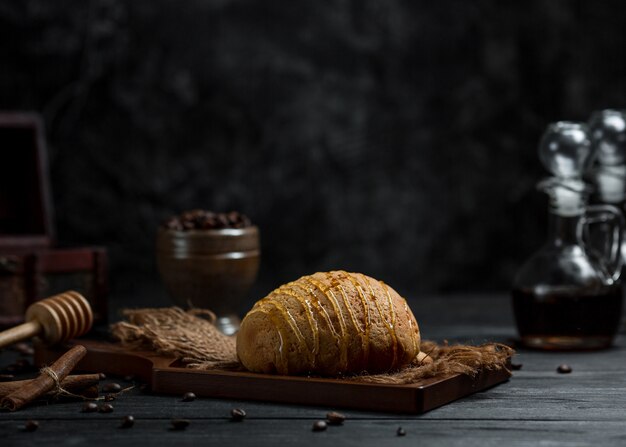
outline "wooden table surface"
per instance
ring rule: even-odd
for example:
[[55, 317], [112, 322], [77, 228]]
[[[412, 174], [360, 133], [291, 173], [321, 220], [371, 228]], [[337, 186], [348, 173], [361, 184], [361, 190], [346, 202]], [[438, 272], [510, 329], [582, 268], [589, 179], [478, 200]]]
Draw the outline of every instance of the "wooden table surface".
[[[281, 444], [351, 446], [410, 445], [441, 446], [590, 445], [626, 445], [626, 339], [623, 328], [613, 349], [590, 353], [549, 353], [520, 351], [513, 361], [524, 364], [509, 382], [419, 416], [412, 416], [352, 411], [342, 411], [348, 418], [343, 426], [329, 428], [323, 432], [312, 432], [312, 424], [334, 409], [206, 399], [184, 402], [178, 397], [149, 395], [136, 388], [112, 402], [115, 409], [111, 414], [81, 413], [81, 402], [41, 404], [13, 413], [0, 412], [0, 445], [95, 445], [219, 445], [252, 446]], [[409, 300], [425, 338], [458, 342], [507, 341], [515, 336], [508, 296], [503, 295], [419, 297]], [[188, 419], [192, 422], [185, 431], [170, 431], [170, 420], [175, 417]], [[230, 410], [235, 407], [242, 408], [249, 414], [242, 423], [229, 422]], [[13, 362], [17, 355], [10, 351], [0, 352], [0, 369]], [[24, 432], [21, 427], [27, 419], [37, 420], [41, 425], [36, 432]], [[119, 428], [121, 418], [129, 414], [135, 417], [135, 426], [129, 429]], [[573, 368], [572, 374], [557, 374], [556, 367], [564, 362]], [[395, 432], [400, 425], [406, 430], [406, 436], [398, 437]], [[121, 384], [125, 386], [128, 382], [112, 379]]]

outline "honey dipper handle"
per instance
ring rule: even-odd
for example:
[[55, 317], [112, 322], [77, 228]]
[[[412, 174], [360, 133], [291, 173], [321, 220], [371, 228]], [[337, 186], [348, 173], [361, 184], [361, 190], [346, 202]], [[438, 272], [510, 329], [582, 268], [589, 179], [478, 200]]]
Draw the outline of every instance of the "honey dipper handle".
[[0, 332], [0, 348], [2, 348], [23, 340], [30, 338], [42, 332], [42, 325], [37, 320], [32, 320], [2, 332]]

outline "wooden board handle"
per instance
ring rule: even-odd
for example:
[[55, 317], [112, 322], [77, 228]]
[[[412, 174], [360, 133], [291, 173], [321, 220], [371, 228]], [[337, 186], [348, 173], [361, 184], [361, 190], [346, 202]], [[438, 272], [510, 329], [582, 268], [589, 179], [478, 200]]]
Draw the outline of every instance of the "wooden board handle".
[[23, 340], [28, 339], [39, 334], [42, 330], [42, 326], [37, 320], [33, 320], [4, 331], [0, 333], [0, 348], [10, 345]]

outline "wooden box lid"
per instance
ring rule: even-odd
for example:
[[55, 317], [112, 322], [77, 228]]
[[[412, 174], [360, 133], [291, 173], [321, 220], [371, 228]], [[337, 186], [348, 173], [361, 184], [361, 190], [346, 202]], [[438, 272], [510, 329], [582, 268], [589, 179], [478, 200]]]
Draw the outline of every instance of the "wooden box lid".
[[54, 236], [47, 155], [42, 120], [38, 113], [0, 112], [0, 150], [2, 158], [0, 164], [0, 251], [29, 250], [49, 247], [53, 244]]

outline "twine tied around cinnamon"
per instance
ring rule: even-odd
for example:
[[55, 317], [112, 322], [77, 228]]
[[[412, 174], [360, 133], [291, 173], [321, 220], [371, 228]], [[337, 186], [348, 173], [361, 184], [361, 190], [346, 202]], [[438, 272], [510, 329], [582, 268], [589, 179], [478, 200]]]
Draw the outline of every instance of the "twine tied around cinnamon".
[[[127, 320], [112, 325], [111, 332], [123, 345], [132, 349], [156, 351], [161, 354], [178, 358], [189, 368], [208, 370], [244, 370], [236, 355], [235, 337], [222, 334], [214, 324], [215, 315], [208, 310], [196, 309], [185, 311], [177, 307], [151, 308], [124, 310], [123, 314]], [[422, 354], [412, 364], [402, 369], [381, 374], [363, 374], [347, 377], [348, 379], [373, 383], [400, 384], [410, 384], [428, 378], [459, 373], [474, 376], [482, 370], [508, 370], [508, 362], [515, 352], [511, 347], [497, 343], [488, 343], [477, 346], [439, 344], [429, 341], [423, 341], [421, 348]]]
[[[40, 369], [40, 374], [46, 374], [53, 380], [54, 384], [54, 388], [47, 393], [51, 395], [56, 398], [61, 397], [69, 397], [78, 399], [95, 401], [100, 400], [104, 400], [104, 397], [91, 397], [83, 395], [73, 393], [63, 387], [61, 383], [62, 381], [54, 370], [46, 365]], [[119, 394], [133, 388], [132, 386], [128, 388], [124, 389], [114, 394]]]
[[40, 369], [40, 374], [47, 374], [54, 382], [54, 393], [58, 395], [65, 393], [66, 393], [70, 395], [73, 393], [70, 393], [61, 387], [60, 380], [58, 376], [54, 370], [47, 366], [44, 366], [44, 367]]

